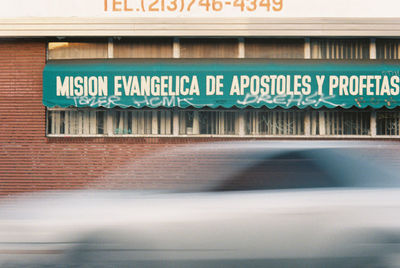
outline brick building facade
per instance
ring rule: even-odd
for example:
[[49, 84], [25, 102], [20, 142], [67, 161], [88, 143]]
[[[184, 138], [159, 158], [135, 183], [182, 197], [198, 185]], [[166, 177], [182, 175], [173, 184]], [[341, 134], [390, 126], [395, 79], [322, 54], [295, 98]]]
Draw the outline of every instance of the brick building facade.
[[[272, 62], [296, 61], [306, 65], [312, 62], [323, 62], [328, 69], [337, 63], [352, 66], [356, 72], [359, 64], [374, 65], [374, 73], [383, 73], [387, 68], [397, 80], [400, 45], [399, 18], [342, 17], [326, 18], [312, 17], [296, 18], [291, 17], [273, 18], [184, 18], [109, 18], [107, 13], [90, 21], [86, 18], [56, 18], [52, 20], [38, 17], [21, 19], [1, 18], [0, 38], [0, 196], [32, 191], [62, 189], [80, 189], [106, 177], [109, 172], [125, 168], [126, 164], [150, 154], [183, 145], [201, 142], [234, 140], [273, 139], [288, 140], [301, 139], [399, 140], [400, 134], [400, 111], [398, 107], [398, 94], [389, 100], [385, 99], [344, 108], [339, 105], [335, 107], [315, 107], [305, 105], [272, 107], [267, 103], [258, 107], [250, 105], [246, 107], [164, 107], [88, 107], [55, 105], [46, 107], [44, 103], [44, 68], [57, 61], [76, 62], [103, 60], [112, 66], [114, 60], [124, 59], [131, 62], [140, 59], [145, 63], [155, 59], [162, 59], [166, 62], [183, 59], [196, 65], [202, 58], [209, 58], [213, 64], [231, 60], [261, 60], [265, 67]], [[138, 188], [157, 187], [158, 180], [149, 178], [138, 184]], [[142, 166], [143, 170], [152, 169], [150, 164]]]

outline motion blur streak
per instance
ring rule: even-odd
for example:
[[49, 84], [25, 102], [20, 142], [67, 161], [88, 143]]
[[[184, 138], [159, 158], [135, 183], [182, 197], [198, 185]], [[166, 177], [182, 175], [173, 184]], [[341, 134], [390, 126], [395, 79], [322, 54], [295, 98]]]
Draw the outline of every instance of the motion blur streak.
[[[91, 189], [71, 192], [45, 192], [3, 201], [0, 210], [0, 267], [367, 267], [399, 267], [400, 217], [400, 174], [395, 166], [387, 161], [400, 151], [399, 145], [390, 143], [344, 142], [285, 142], [212, 143], [178, 148], [174, 151], [161, 152], [133, 163], [128, 163], [120, 170], [112, 170]], [[153, 172], [143, 173], [140, 168], [145, 162], [153, 165]], [[150, 181], [159, 187], [144, 188]]]

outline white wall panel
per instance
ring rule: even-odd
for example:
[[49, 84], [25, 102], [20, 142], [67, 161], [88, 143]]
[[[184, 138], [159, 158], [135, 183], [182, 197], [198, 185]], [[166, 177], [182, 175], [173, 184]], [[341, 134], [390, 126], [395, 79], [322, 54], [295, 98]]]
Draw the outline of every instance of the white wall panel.
[[97, 19], [71, 18], [48, 18], [0, 19], [0, 37], [26, 37], [35, 36], [39, 37], [52, 36], [377, 36], [400, 36], [400, 18], [377, 18], [373, 19], [353, 18], [321, 18], [273, 19], [269, 18], [263, 19], [258, 18], [246, 19], [218, 18], [205, 20], [201, 19], [192, 19], [176, 18], [172, 19], [158, 18], [147, 19], [129, 18]]

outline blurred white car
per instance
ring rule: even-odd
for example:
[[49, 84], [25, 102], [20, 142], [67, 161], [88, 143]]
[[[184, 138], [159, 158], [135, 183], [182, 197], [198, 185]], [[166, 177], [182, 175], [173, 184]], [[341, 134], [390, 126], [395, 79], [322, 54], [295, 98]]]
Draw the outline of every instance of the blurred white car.
[[[375, 160], [381, 155], [394, 154], [398, 149], [396, 144], [330, 142], [243, 142], [193, 145], [157, 154], [128, 165], [119, 171], [112, 171], [100, 184], [114, 190], [89, 190], [69, 192], [50, 192], [4, 201], [0, 210], [0, 267], [7, 267], [383, 267], [400, 267], [400, 177], [393, 166]], [[151, 181], [156, 185], [174, 186], [174, 191], [137, 191]], [[143, 162], [151, 162], [154, 169], [150, 172], [143, 172]]]

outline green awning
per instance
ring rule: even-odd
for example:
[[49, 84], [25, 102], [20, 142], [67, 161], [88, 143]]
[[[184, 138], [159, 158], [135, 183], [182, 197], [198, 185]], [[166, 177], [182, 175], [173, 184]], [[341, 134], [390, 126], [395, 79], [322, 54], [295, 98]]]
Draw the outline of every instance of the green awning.
[[400, 62], [374, 62], [315, 61], [307, 60], [300, 61], [230, 60], [161, 60], [127, 61], [106, 60], [104, 61], [51, 61], [45, 66], [43, 78], [43, 104], [48, 107], [119, 107], [123, 108], [160, 107], [198, 108], [207, 107], [213, 108], [222, 107], [227, 108], [236, 107], [241, 108], [248, 107], [289, 108], [293, 107], [304, 108], [308, 107], [317, 108], [325, 107], [330, 108], [341, 107], [346, 108], [355, 107], [364, 108], [370, 106], [374, 108], [388, 107], [393, 108], [400, 104]]

